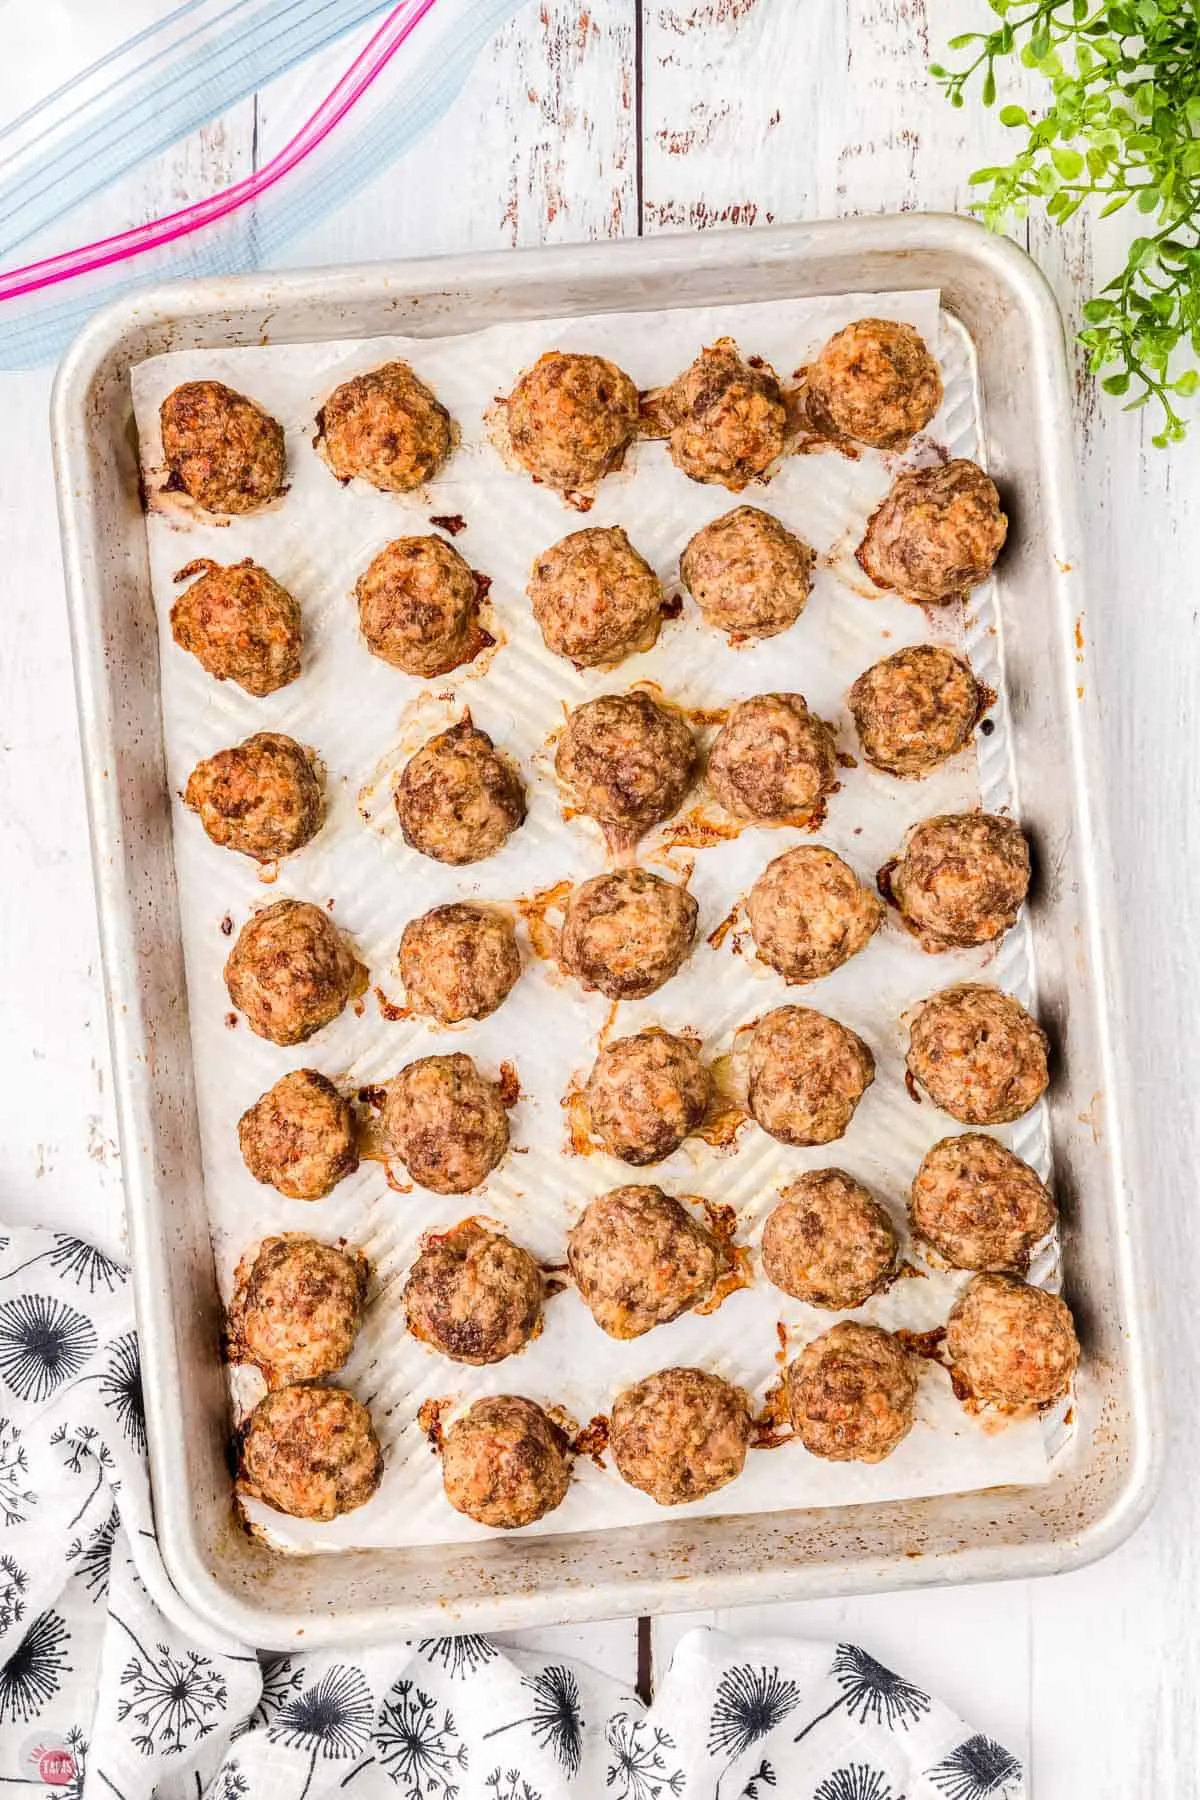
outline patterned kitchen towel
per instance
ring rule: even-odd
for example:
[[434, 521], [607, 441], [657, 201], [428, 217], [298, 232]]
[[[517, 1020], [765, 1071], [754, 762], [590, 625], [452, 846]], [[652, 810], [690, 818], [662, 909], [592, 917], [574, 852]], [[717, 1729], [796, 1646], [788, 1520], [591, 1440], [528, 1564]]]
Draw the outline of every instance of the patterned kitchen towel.
[[153, 1531], [139, 1362], [126, 1269], [94, 1248], [66, 1234], [20, 1228], [0, 1237], [0, 1786], [42, 1787], [77, 1800], [316, 1800], [350, 1790], [353, 1800], [801, 1800], [1022, 1800], [1026, 1792], [1019, 1761], [916, 1686], [854, 1646], [690, 1632], [681, 1643], [649, 1710], [619, 1684], [587, 1667], [460, 1635], [358, 1652], [269, 1655], [216, 1639], [169, 1595]]

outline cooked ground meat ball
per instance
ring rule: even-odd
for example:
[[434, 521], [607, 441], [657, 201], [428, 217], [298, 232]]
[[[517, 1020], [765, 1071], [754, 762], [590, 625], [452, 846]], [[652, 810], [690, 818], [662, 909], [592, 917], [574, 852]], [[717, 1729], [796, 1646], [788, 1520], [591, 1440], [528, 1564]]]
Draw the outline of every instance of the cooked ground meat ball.
[[229, 1315], [231, 1360], [256, 1365], [271, 1388], [330, 1375], [345, 1366], [361, 1325], [368, 1278], [368, 1260], [357, 1250], [345, 1251], [297, 1232], [263, 1240], [256, 1253], [238, 1267]]
[[804, 1447], [812, 1454], [836, 1461], [880, 1462], [893, 1452], [912, 1427], [917, 1384], [912, 1360], [896, 1337], [881, 1328], [845, 1320], [809, 1343], [787, 1372], [787, 1399], [792, 1424]]
[[395, 789], [395, 803], [405, 841], [412, 848], [434, 860], [458, 866], [482, 860], [498, 852], [526, 816], [525, 792], [518, 772], [509, 759], [495, 749], [492, 739], [467, 719], [428, 740], [406, 764]]
[[408, 493], [433, 477], [449, 457], [457, 436], [450, 415], [407, 363], [397, 360], [355, 377], [338, 387], [323, 406], [317, 418], [318, 444], [335, 476], [344, 483], [357, 476], [383, 491]]
[[661, 586], [653, 569], [630, 543], [623, 528], [584, 528], [560, 540], [536, 559], [527, 591], [535, 618], [548, 649], [582, 667], [613, 666], [632, 654], [651, 649], [658, 638], [664, 603]]
[[465, 1219], [450, 1230], [427, 1237], [406, 1281], [403, 1296], [410, 1333], [453, 1360], [477, 1366], [494, 1363], [521, 1351], [541, 1328], [544, 1285], [541, 1271], [528, 1252], [474, 1219]]
[[394, 539], [374, 558], [356, 584], [360, 628], [370, 653], [410, 675], [428, 678], [443, 674], [472, 659], [486, 643], [478, 624], [479, 580], [458, 551], [443, 538], [432, 534]]
[[768, 638], [787, 630], [802, 614], [812, 590], [813, 550], [771, 515], [751, 506], [741, 506], [709, 523], [694, 534], [680, 557], [680, 578], [696, 602], [706, 622], [729, 635], [732, 641]]
[[301, 1043], [338, 1016], [351, 998], [365, 990], [367, 973], [324, 910], [310, 903], [282, 900], [253, 915], [243, 927], [223, 970], [229, 997], [257, 1035], [283, 1046]]
[[288, 1386], [269, 1393], [254, 1409], [246, 1423], [240, 1448], [240, 1487], [282, 1514], [328, 1522], [365, 1504], [375, 1495], [383, 1475], [383, 1458], [367, 1407], [341, 1388], [318, 1386]]
[[446, 1434], [442, 1455], [443, 1485], [451, 1506], [483, 1525], [506, 1530], [527, 1526], [556, 1508], [566, 1496], [571, 1476], [572, 1458], [565, 1434], [536, 1403], [519, 1396], [503, 1395], [477, 1400]]
[[862, 1095], [874, 1079], [874, 1057], [865, 1043], [848, 1027], [812, 1009], [785, 1005], [766, 1014], [753, 1028], [750, 1045], [748, 1097], [751, 1113], [762, 1128], [782, 1142], [803, 1147], [827, 1143], [843, 1136]]
[[974, 1276], [953, 1308], [947, 1322], [946, 1345], [956, 1383], [978, 1401], [1009, 1407], [1048, 1405], [1068, 1392], [1079, 1361], [1080, 1348], [1070, 1310], [1061, 1298], [1029, 1285], [1013, 1274], [985, 1273]]
[[744, 361], [734, 340], [723, 337], [703, 350], [690, 366], [659, 398], [660, 409], [670, 426], [669, 451], [677, 467], [694, 481], [719, 484], [736, 492], [764, 474], [785, 449], [788, 426], [787, 411], [778, 379], [766, 363], [755, 367]]
[[699, 1045], [687, 1038], [652, 1029], [606, 1044], [597, 1058], [584, 1091], [592, 1128], [608, 1152], [635, 1167], [657, 1162], [670, 1155], [703, 1120], [711, 1093], [711, 1076], [701, 1061]]
[[285, 475], [284, 433], [278, 422], [252, 400], [217, 381], [204, 380], [185, 383], [169, 394], [162, 404], [160, 418], [163, 450], [169, 473], [168, 485], [189, 495], [203, 510], [218, 514], [243, 514], [257, 510], [282, 494]]
[[203, 668], [218, 681], [231, 680], [255, 698], [263, 697], [295, 681], [301, 673], [302, 624], [299, 603], [264, 569], [248, 559], [226, 568], [208, 560], [189, 565], [176, 579], [182, 579], [201, 568], [204, 572], [173, 604], [170, 617], [173, 639], [180, 648], [196, 657]]
[[856, 555], [861, 566], [877, 587], [896, 590], [908, 600], [940, 604], [959, 599], [973, 586], [988, 578], [1006, 538], [1007, 524], [994, 483], [976, 464], [962, 458], [946, 464], [902, 473], [870, 520]]
[[457, 1054], [422, 1057], [406, 1065], [389, 1084], [382, 1115], [382, 1131], [388, 1147], [401, 1159], [413, 1180], [437, 1193], [464, 1194], [479, 1186], [505, 1155], [509, 1141], [508, 1117], [499, 1085], [484, 1078], [469, 1055]]
[[837, 755], [834, 734], [824, 721], [809, 711], [803, 696], [796, 694], [761, 694], [735, 704], [713, 744], [707, 769], [709, 783], [721, 804], [737, 816], [758, 823], [803, 822], [837, 783]]
[[762, 1250], [764, 1273], [782, 1291], [815, 1306], [837, 1310], [859, 1307], [885, 1284], [897, 1265], [897, 1236], [888, 1213], [863, 1185], [838, 1168], [807, 1172], [785, 1189], [764, 1227]]
[[938, 645], [923, 644], [902, 649], [879, 661], [857, 678], [847, 697], [864, 756], [873, 766], [900, 777], [921, 777], [963, 748], [969, 740], [980, 713], [981, 691], [968, 664]]
[[1030, 1110], [1048, 1087], [1048, 1042], [1043, 1031], [1016, 999], [990, 985], [961, 983], [942, 991], [923, 1003], [911, 1023], [907, 1064], [910, 1074], [925, 1089], [933, 1103], [964, 1124], [993, 1125], [1014, 1121]]
[[925, 1155], [912, 1185], [909, 1213], [913, 1233], [953, 1267], [971, 1270], [1015, 1270], [1026, 1271], [1032, 1249], [1054, 1225], [1057, 1215], [1056, 1203], [1033, 1169], [994, 1138], [976, 1132], [942, 1139]]
[[929, 424], [941, 404], [943, 389], [940, 370], [919, 333], [909, 324], [868, 317], [845, 326], [826, 343], [806, 373], [805, 404], [810, 424], [825, 435], [846, 438], [880, 449], [900, 449]]
[[937, 816], [914, 827], [898, 860], [880, 872], [880, 889], [890, 891], [904, 923], [928, 951], [981, 944], [998, 938], [1014, 924], [1027, 893], [1031, 872], [1029, 846], [1018, 824], [1011, 819], [983, 813]]
[[587, 497], [605, 475], [620, 468], [638, 425], [639, 401], [636, 386], [622, 370], [603, 357], [551, 350], [520, 376], [506, 403], [508, 434], [514, 456], [534, 479], [564, 495]]
[[555, 768], [580, 810], [600, 824], [612, 845], [631, 845], [655, 824], [673, 815], [690, 787], [696, 762], [696, 745], [689, 728], [678, 714], [658, 705], [642, 691], [602, 696], [572, 710], [556, 751]]
[[612, 1338], [628, 1341], [671, 1321], [708, 1299], [727, 1260], [711, 1233], [699, 1225], [683, 1205], [654, 1186], [629, 1185], [614, 1189], [590, 1203], [567, 1238], [568, 1269], [595, 1322]]
[[215, 844], [238, 851], [264, 863], [271, 863], [304, 847], [319, 830], [323, 816], [323, 788], [312, 755], [293, 739], [283, 733], [263, 732], [198, 763], [189, 777], [184, 796], [185, 805], [198, 813], [206, 834]]
[[610, 1445], [619, 1473], [626, 1482], [651, 1496], [659, 1505], [672, 1506], [698, 1500], [732, 1482], [742, 1471], [751, 1435], [751, 1413], [746, 1393], [716, 1376], [694, 1367], [663, 1369], [619, 1394], [611, 1410]]
[[434, 908], [406, 925], [400, 944], [399, 969], [411, 1010], [445, 1024], [488, 1017], [502, 1004], [520, 977], [521, 963], [512, 923], [504, 914], [492, 908], [472, 903], [451, 903]]
[[564, 966], [588, 989], [595, 989], [615, 1000], [642, 998], [656, 991], [677, 972], [692, 950], [698, 916], [698, 904], [685, 888], [640, 868], [625, 868], [594, 877], [575, 887], [568, 901], [561, 938], [561, 956]]
[[241, 1116], [238, 1127], [240, 1150], [248, 1169], [257, 1181], [272, 1186], [286, 1197], [308, 1201], [320, 1200], [359, 1166], [354, 1120], [350, 1105], [327, 1077], [313, 1069], [303, 1069], [286, 1074]]
[[831, 850], [821, 846], [801, 846], [775, 858], [754, 883], [747, 900], [747, 912], [758, 956], [791, 983], [812, 981], [832, 972], [864, 948], [883, 920], [884, 905], [860, 883], [851, 868]]

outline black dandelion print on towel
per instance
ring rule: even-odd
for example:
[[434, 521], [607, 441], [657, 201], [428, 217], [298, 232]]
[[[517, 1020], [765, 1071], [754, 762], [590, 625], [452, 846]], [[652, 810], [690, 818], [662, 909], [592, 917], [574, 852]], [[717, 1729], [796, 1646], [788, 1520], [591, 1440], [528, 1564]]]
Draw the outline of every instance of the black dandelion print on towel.
[[613, 1716], [606, 1727], [606, 1740], [612, 1754], [606, 1770], [606, 1786], [613, 1791], [614, 1800], [664, 1800], [668, 1796], [677, 1796], [682, 1792], [685, 1776], [678, 1764], [677, 1747], [672, 1737], [640, 1716], [621, 1713]]
[[839, 1708], [844, 1706], [850, 1717], [861, 1723], [885, 1724], [891, 1730], [906, 1730], [930, 1710], [931, 1700], [925, 1692], [881, 1664], [860, 1648], [843, 1644], [837, 1647], [833, 1663], [833, 1674], [842, 1691], [836, 1700], [808, 1723], [796, 1737], [797, 1743]]
[[764, 1758], [740, 1792], [739, 1800], [760, 1800], [764, 1789], [776, 1786], [777, 1778], [774, 1767], [770, 1761]]
[[303, 1672], [290, 1653], [271, 1653], [259, 1657], [262, 1685], [259, 1698], [252, 1712], [231, 1734], [235, 1739], [250, 1730], [270, 1724], [280, 1709], [289, 1701], [295, 1698], [303, 1683]]
[[528, 1725], [539, 1749], [550, 1749], [569, 1777], [573, 1778], [580, 1766], [584, 1725], [578, 1684], [572, 1671], [564, 1665], [551, 1665], [542, 1671], [522, 1677], [522, 1686], [534, 1694], [533, 1711], [484, 1734], [486, 1739]]
[[719, 1795], [722, 1781], [731, 1768], [752, 1745], [765, 1737], [784, 1721], [800, 1702], [801, 1694], [797, 1684], [781, 1675], [779, 1669], [750, 1665], [740, 1665], [726, 1671], [718, 1682], [709, 1729], [708, 1748], [709, 1755], [723, 1755], [727, 1761], [714, 1791]]
[[417, 1645], [418, 1651], [431, 1665], [441, 1665], [452, 1679], [473, 1676], [479, 1669], [498, 1657], [499, 1651], [485, 1635], [465, 1634], [460, 1636], [421, 1639]]
[[52, 1296], [24, 1294], [0, 1306], [0, 1377], [23, 1401], [41, 1403], [79, 1372], [97, 1347], [96, 1331], [87, 1316]]
[[37, 1717], [62, 1686], [62, 1676], [74, 1672], [66, 1659], [71, 1637], [59, 1613], [49, 1610], [36, 1619], [0, 1671], [0, 1725], [6, 1720], [26, 1723]]
[[992, 1800], [992, 1796], [1004, 1796], [1020, 1782], [1022, 1772], [1020, 1762], [997, 1742], [978, 1733], [952, 1751], [945, 1759], [928, 1772], [928, 1778], [948, 1800]]
[[495, 1768], [485, 1779], [486, 1800], [542, 1800], [540, 1793], [524, 1780], [519, 1770]]
[[128, 1280], [128, 1269], [91, 1245], [71, 1235], [55, 1232], [51, 1249], [42, 1251], [6, 1272], [0, 1280], [6, 1280], [39, 1262], [46, 1261], [55, 1272], [71, 1278], [79, 1288], [86, 1283], [89, 1294], [95, 1295], [98, 1286], [102, 1286], [109, 1295]]
[[9, 1526], [25, 1523], [30, 1510], [36, 1503], [36, 1494], [27, 1487], [28, 1463], [19, 1428], [4, 1417], [0, 1417], [0, 1523]]
[[5, 1634], [23, 1619], [25, 1612], [25, 1596], [28, 1585], [28, 1577], [25, 1571], [11, 1555], [0, 1556], [0, 1635]]
[[420, 1800], [423, 1795], [442, 1800], [457, 1800], [459, 1779], [467, 1767], [468, 1753], [457, 1735], [453, 1715], [408, 1679], [397, 1682], [384, 1704], [374, 1730], [374, 1745], [380, 1765], [408, 1800]]
[[310, 1753], [309, 1771], [299, 1800], [305, 1800], [318, 1761], [338, 1761], [359, 1757], [366, 1747], [375, 1712], [372, 1694], [360, 1669], [347, 1665], [334, 1665], [317, 1681], [280, 1706], [267, 1730], [267, 1741]]
[[181, 1755], [207, 1736], [219, 1723], [227, 1701], [226, 1681], [217, 1667], [207, 1656], [192, 1650], [173, 1652], [168, 1646], [158, 1642], [150, 1653], [124, 1620], [114, 1613], [110, 1617], [128, 1635], [136, 1651], [121, 1671], [117, 1715], [119, 1723], [129, 1721], [131, 1742], [144, 1757]]
[[205, 1800], [240, 1800], [251, 1792], [248, 1779], [242, 1772], [236, 1759], [232, 1758], [223, 1763], [215, 1782], [206, 1792]]
[[105, 1406], [116, 1415], [126, 1439], [139, 1454], [146, 1454], [145, 1406], [136, 1333], [131, 1330], [114, 1340], [109, 1351], [104, 1372], [99, 1380], [99, 1390]]
[[885, 1773], [864, 1764], [856, 1763], [836, 1770], [819, 1784], [814, 1793], [813, 1800], [903, 1800], [903, 1796], [894, 1795]]
[[105, 1596], [108, 1591], [111, 1559], [119, 1522], [119, 1513], [115, 1505], [106, 1520], [92, 1532], [86, 1543], [80, 1538], [74, 1539], [67, 1552], [67, 1559], [72, 1565], [72, 1573], [80, 1578], [90, 1598], [95, 1601]]

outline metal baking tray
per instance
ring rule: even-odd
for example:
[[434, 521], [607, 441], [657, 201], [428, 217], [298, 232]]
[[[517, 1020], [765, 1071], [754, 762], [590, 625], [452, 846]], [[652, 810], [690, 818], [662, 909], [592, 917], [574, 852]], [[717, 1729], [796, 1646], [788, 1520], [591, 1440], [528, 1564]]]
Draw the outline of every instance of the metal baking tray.
[[[1077, 623], [1084, 604], [1062, 324], [1044, 278], [1016, 247], [954, 216], [907, 216], [234, 278], [160, 288], [108, 308], [81, 334], [58, 372], [52, 423], [160, 1547], [182, 1603], [217, 1628], [264, 1647], [347, 1645], [444, 1629], [500, 1630], [561, 1621], [1061, 1571], [1107, 1553], [1133, 1529], [1154, 1495], [1158, 1441], [1145, 1294], [1122, 1128], [1121, 997], [1113, 966], [1112, 876], [1096, 792], [1099, 764], [1094, 704], [1079, 666]], [[278, 1557], [243, 1533], [231, 1511], [220, 1309], [205, 1212], [160, 707], [158, 655], [129, 384], [131, 366], [167, 350], [466, 331], [501, 320], [934, 286], [975, 347], [986, 465], [1003, 491], [1013, 524], [999, 579], [1001, 648], [1024, 825], [1034, 844], [1038, 876], [1030, 907], [1041, 1018], [1057, 1053], [1050, 1098], [1056, 1188], [1062, 1209], [1066, 1289], [1085, 1343], [1072, 1432], [1047, 1484], [859, 1506], [660, 1523], [634, 1534], [595, 1532], [428, 1548]]]

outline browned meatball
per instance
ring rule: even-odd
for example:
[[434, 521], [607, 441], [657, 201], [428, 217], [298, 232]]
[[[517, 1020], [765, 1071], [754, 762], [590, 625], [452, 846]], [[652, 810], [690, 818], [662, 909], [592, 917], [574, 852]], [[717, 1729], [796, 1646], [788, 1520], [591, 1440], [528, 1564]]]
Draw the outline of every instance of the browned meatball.
[[204, 669], [218, 681], [230, 680], [256, 698], [267, 695], [295, 681], [301, 673], [302, 624], [298, 602], [265, 570], [249, 559], [225, 568], [207, 559], [191, 563], [175, 578], [180, 581], [201, 570], [200, 576], [173, 604], [170, 617], [173, 639], [180, 648], [194, 655]]
[[743, 1470], [752, 1424], [748, 1398], [741, 1389], [704, 1370], [686, 1367], [664, 1369], [619, 1394], [611, 1410], [610, 1445], [618, 1470], [626, 1482], [651, 1496], [659, 1505], [672, 1506], [698, 1500], [732, 1482]]
[[161, 405], [160, 416], [163, 450], [169, 472], [168, 487], [185, 492], [205, 511], [220, 514], [245, 514], [259, 509], [282, 494], [285, 474], [285, 450], [282, 426], [254, 401], [215, 380], [188, 381], [171, 392]]
[[1013, 1274], [985, 1273], [973, 1277], [949, 1315], [945, 1342], [957, 1389], [982, 1402], [1011, 1407], [1047, 1405], [1063, 1396], [1069, 1389], [1079, 1361], [1080, 1348], [1070, 1310], [1062, 1299], [1029, 1285]]
[[498, 852], [526, 816], [525, 792], [519, 775], [511, 761], [495, 749], [491, 737], [474, 727], [468, 716], [458, 724], [428, 740], [406, 764], [395, 789], [395, 803], [405, 841], [412, 848], [434, 860], [458, 866], [482, 860]]
[[694, 534], [680, 557], [680, 576], [708, 623], [729, 635], [732, 642], [773, 637], [791, 627], [803, 612], [811, 592], [814, 555], [812, 549], [771, 515], [751, 506], [741, 506], [709, 523]]
[[566, 1496], [571, 1476], [571, 1451], [565, 1434], [536, 1403], [519, 1396], [503, 1395], [477, 1400], [446, 1434], [442, 1457], [443, 1487], [451, 1506], [481, 1524], [498, 1529], [515, 1529], [531, 1524], [559, 1506]]
[[368, 974], [324, 911], [311, 903], [282, 900], [253, 915], [243, 927], [223, 970], [232, 1005], [245, 1014], [255, 1034], [284, 1046], [303, 1042], [338, 1016], [352, 997], [364, 991]]
[[923, 644], [902, 649], [874, 664], [855, 680], [847, 698], [865, 758], [876, 767], [900, 777], [921, 777], [963, 748], [968, 742], [980, 713], [982, 694], [969, 665], [940, 646]]
[[582, 667], [613, 666], [632, 654], [651, 649], [658, 638], [665, 598], [655, 572], [629, 541], [623, 528], [584, 528], [560, 540], [536, 559], [527, 591], [534, 615], [548, 649]]
[[714, 743], [708, 765], [708, 781], [721, 804], [737, 816], [760, 824], [806, 822], [822, 798], [833, 791], [837, 783], [837, 755], [834, 734], [825, 722], [809, 711], [803, 697], [797, 694], [764, 694], [735, 704]]
[[326, 1077], [313, 1069], [300, 1069], [283, 1077], [240, 1117], [238, 1128], [240, 1150], [248, 1169], [257, 1181], [272, 1186], [286, 1197], [308, 1201], [319, 1200], [359, 1167], [354, 1118], [349, 1103]]
[[317, 415], [318, 447], [336, 477], [344, 483], [357, 476], [383, 491], [408, 493], [433, 477], [449, 457], [457, 436], [449, 414], [407, 363], [396, 360], [339, 385]]
[[764, 362], [746, 363], [732, 338], [722, 338], [706, 348], [658, 400], [664, 419], [670, 425], [669, 450], [675, 465], [694, 481], [720, 484], [735, 492], [764, 475], [785, 449], [788, 426], [787, 411], [777, 376]]
[[375, 1495], [383, 1475], [383, 1458], [367, 1407], [341, 1388], [318, 1386], [288, 1386], [269, 1393], [254, 1409], [244, 1427], [240, 1451], [240, 1488], [275, 1510], [296, 1517], [328, 1522], [365, 1504]]
[[807, 1172], [785, 1189], [764, 1227], [762, 1250], [764, 1273], [782, 1291], [815, 1306], [836, 1310], [858, 1307], [883, 1286], [895, 1271], [898, 1247], [896, 1234], [888, 1213], [863, 1185], [838, 1168]]
[[361, 1325], [368, 1280], [367, 1258], [358, 1250], [345, 1251], [301, 1233], [265, 1238], [253, 1256], [244, 1257], [238, 1269], [229, 1314], [230, 1360], [256, 1365], [271, 1388], [327, 1376], [345, 1366]]
[[383, 1135], [391, 1151], [400, 1158], [415, 1182], [438, 1193], [464, 1194], [479, 1186], [505, 1155], [509, 1141], [508, 1119], [500, 1086], [484, 1078], [469, 1055], [458, 1053], [446, 1056], [428, 1056], [411, 1062], [389, 1083], [381, 1120]]
[[804, 1447], [815, 1455], [834, 1461], [880, 1462], [893, 1452], [912, 1427], [917, 1384], [912, 1361], [897, 1338], [880, 1328], [845, 1320], [809, 1343], [787, 1372], [787, 1399], [792, 1424]]
[[544, 1288], [542, 1273], [528, 1252], [469, 1217], [446, 1232], [428, 1235], [408, 1277], [403, 1295], [409, 1332], [453, 1360], [478, 1366], [494, 1363], [521, 1351], [541, 1329]]
[[912, 1077], [925, 1089], [933, 1103], [964, 1124], [993, 1125], [1014, 1121], [1033, 1107], [1049, 1085], [1048, 1042], [1043, 1031], [1016, 999], [989, 985], [964, 983], [953, 986], [925, 1001], [911, 1022], [907, 1066]]
[[642, 998], [656, 991], [679, 970], [692, 948], [698, 916], [697, 903], [686, 889], [641, 868], [626, 868], [592, 878], [575, 888], [568, 902], [561, 939], [561, 957], [566, 968], [588, 989], [596, 989], [614, 1000]]
[[596, 1321], [610, 1337], [628, 1341], [674, 1319], [710, 1298], [727, 1257], [710, 1232], [700, 1226], [684, 1206], [655, 1187], [631, 1185], [617, 1188], [591, 1202], [568, 1237], [568, 1265], [581, 1297]]
[[1006, 538], [1007, 523], [994, 483], [976, 464], [962, 458], [899, 475], [882, 504], [871, 517], [856, 556], [861, 566], [877, 587], [896, 590], [908, 600], [941, 604], [962, 598], [970, 588], [988, 578]]
[[845, 326], [826, 343], [806, 373], [805, 405], [809, 421], [821, 433], [857, 441], [879, 449], [900, 449], [934, 417], [942, 401], [943, 387], [939, 368], [919, 333], [909, 324], [868, 317]]
[[800, 846], [774, 859], [754, 884], [747, 899], [747, 911], [758, 956], [791, 983], [812, 981], [832, 972], [864, 948], [883, 920], [883, 904], [859, 882], [850, 867], [835, 853], [821, 846]]
[[1031, 872], [1029, 846], [1018, 824], [1011, 819], [983, 813], [938, 816], [914, 826], [899, 858], [880, 871], [880, 888], [894, 899], [905, 925], [929, 952], [976, 945], [996, 939], [1014, 924], [1027, 893]]
[[632, 380], [612, 362], [595, 355], [550, 351], [520, 376], [506, 403], [508, 436], [514, 455], [533, 478], [569, 498], [588, 499], [605, 474], [620, 468], [638, 425], [639, 397]]
[[843, 1137], [863, 1093], [874, 1079], [875, 1063], [869, 1047], [848, 1027], [812, 1009], [786, 1005], [766, 1014], [753, 1028], [750, 1045], [748, 1099], [752, 1114], [762, 1128], [784, 1143], [801, 1146], [822, 1144]]
[[184, 798], [186, 806], [198, 813], [205, 832], [215, 844], [235, 850], [268, 864], [297, 851], [312, 839], [323, 821], [322, 783], [312, 755], [285, 733], [262, 732], [197, 764], [187, 782]]
[[953, 1267], [971, 1270], [1014, 1270], [1025, 1273], [1032, 1249], [1054, 1225], [1058, 1213], [1054, 1200], [1033, 1169], [992, 1137], [974, 1132], [942, 1139], [925, 1155], [912, 1186], [908, 1211], [913, 1233]]
[[555, 768], [580, 810], [600, 824], [613, 847], [632, 844], [654, 825], [674, 814], [690, 787], [696, 762], [696, 743], [682, 717], [657, 704], [641, 691], [603, 696], [573, 709], [556, 751]]
[[487, 1017], [503, 1003], [521, 975], [521, 964], [512, 923], [504, 914], [492, 908], [472, 903], [451, 903], [437, 907], [407, 924], [400, 943], [399, 968], [411, 1010], [445, 1024]]
[[657, 1162], [670, 1155], [703, 1120], [711, 1093], [711, 1076], [701, 1061], [699, 1045], [690, 1039], [654, 1028], [606, 1044], [597, 1058], [584, 1091], [592, 1128], [608, 1152], [635, 1167]]
[[480, 580], [454, 547], [444, 539], [433, 534], [394, 539], [374, 558], [356, 584], [360, 628], [370, 653], [410, 675], [428, 678], [443, 674], [472, 659], [489, 640], [480, 630], [478, 619]]

